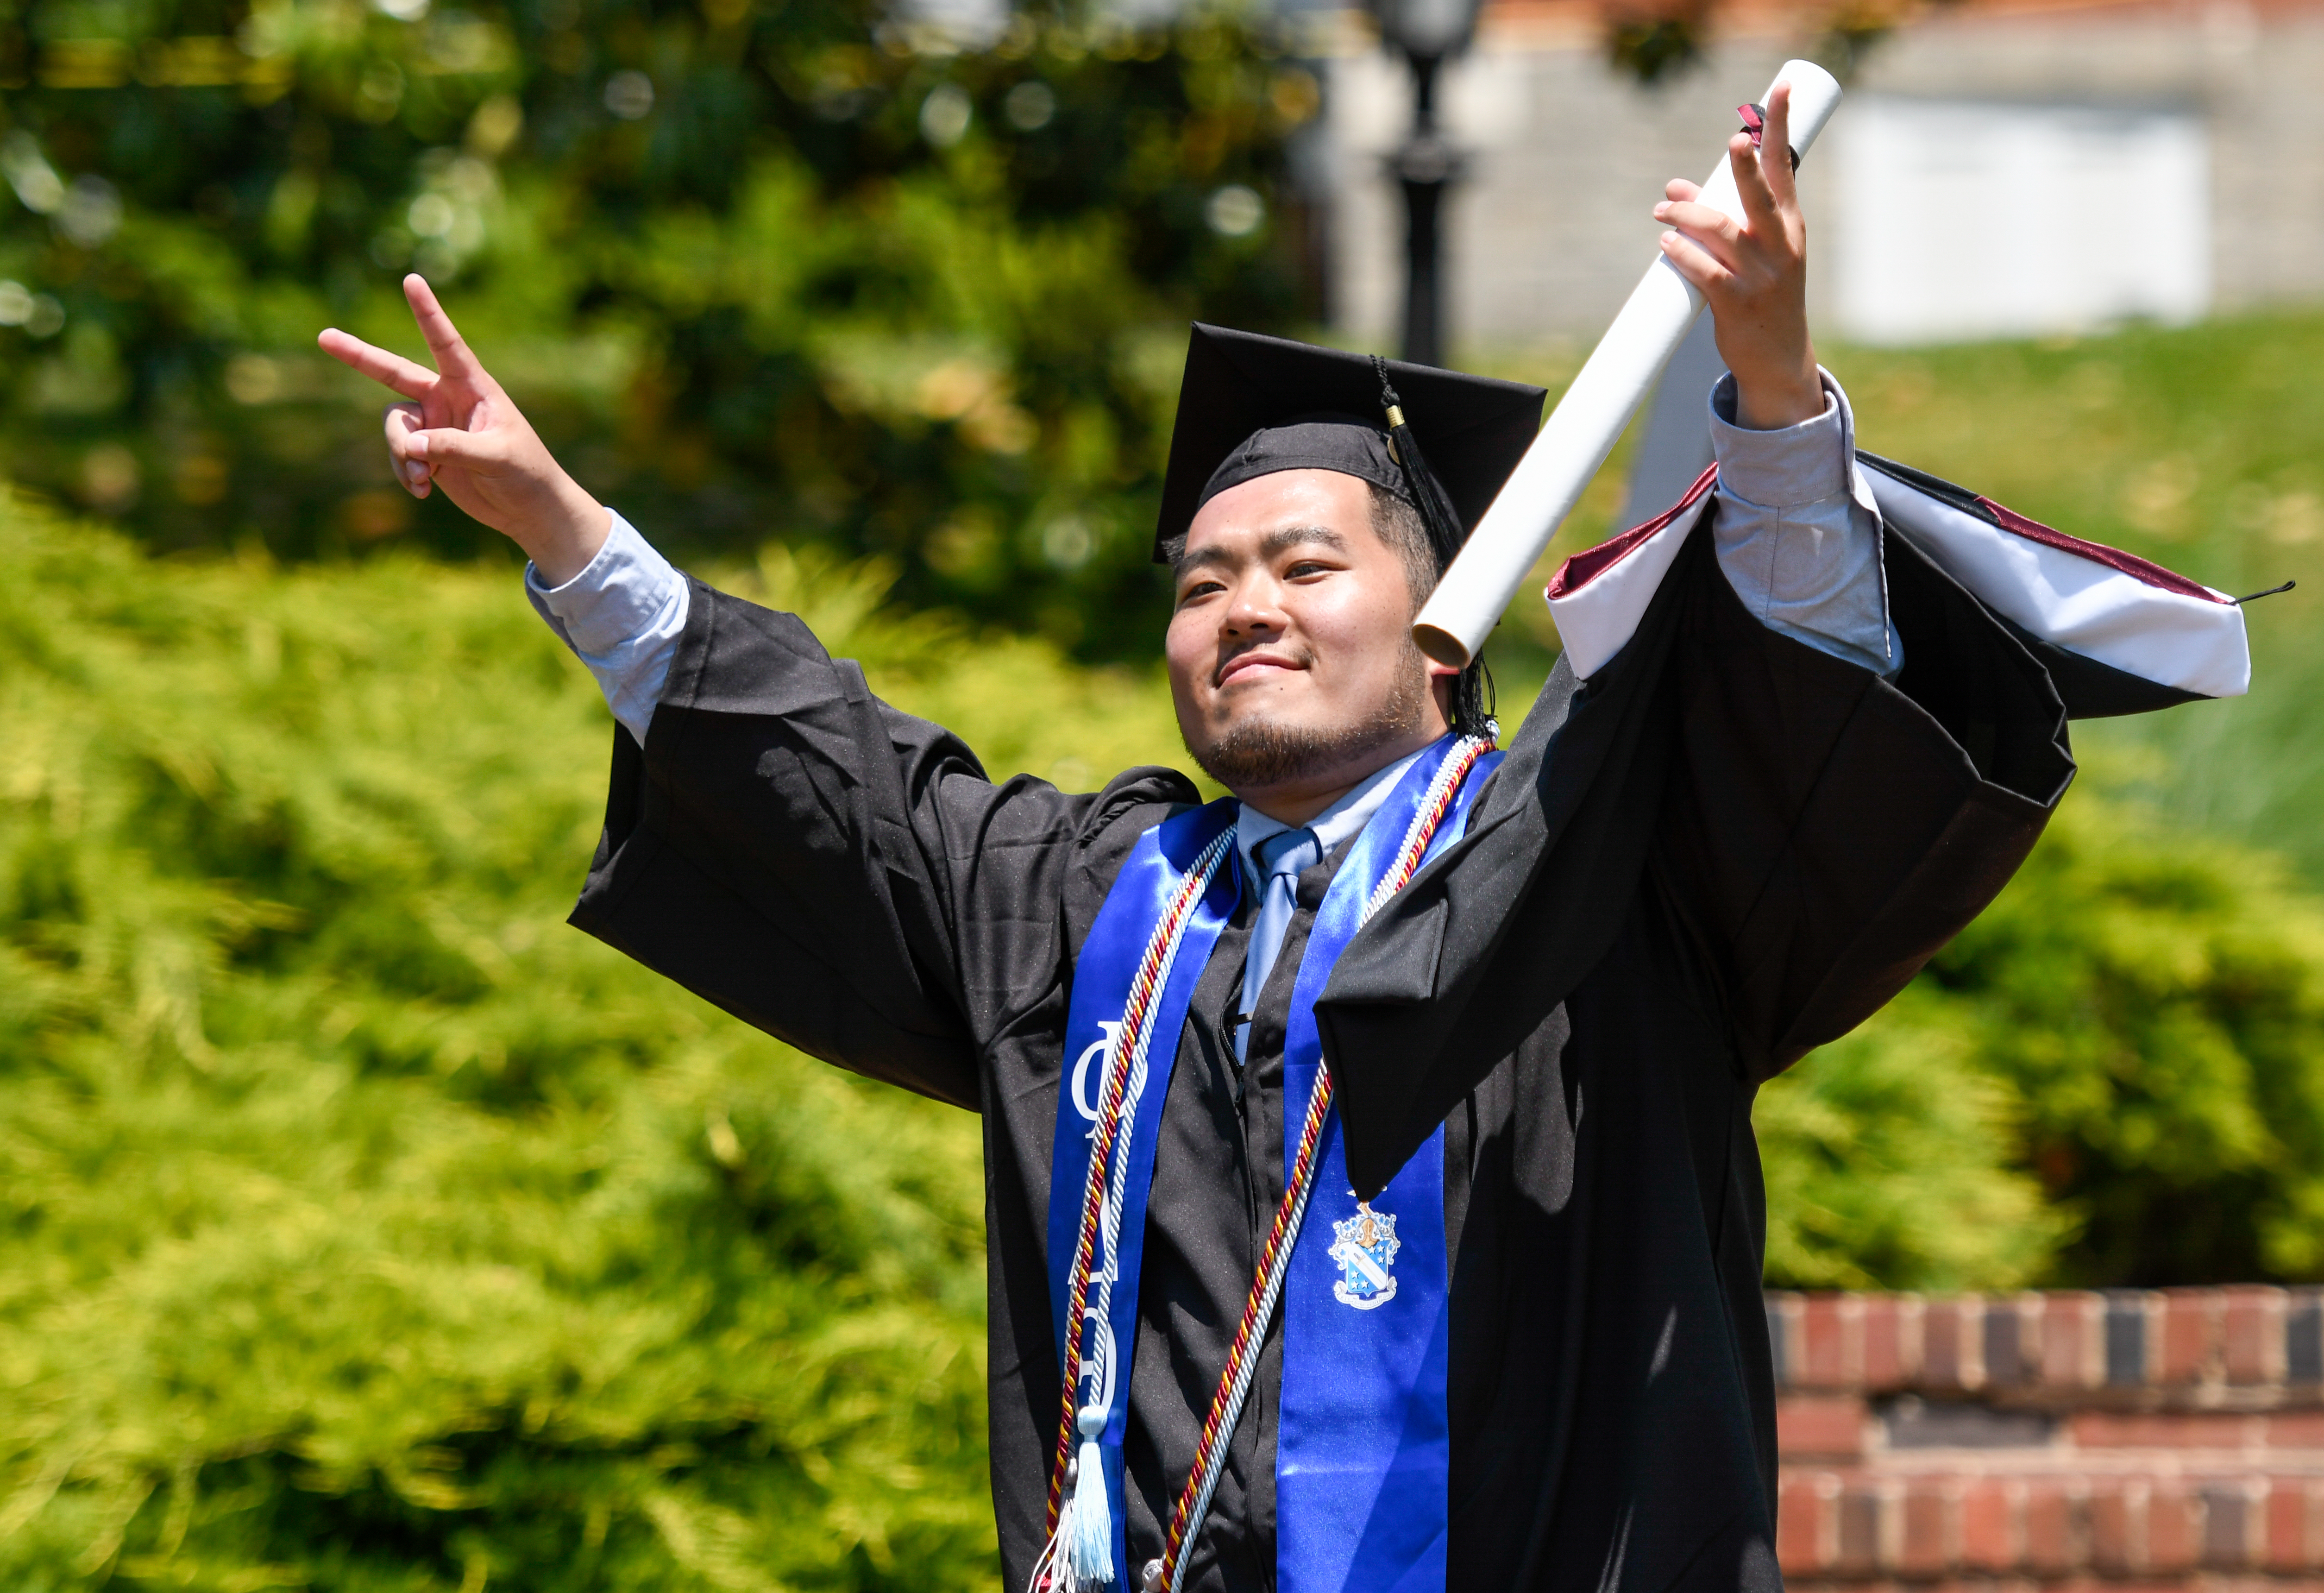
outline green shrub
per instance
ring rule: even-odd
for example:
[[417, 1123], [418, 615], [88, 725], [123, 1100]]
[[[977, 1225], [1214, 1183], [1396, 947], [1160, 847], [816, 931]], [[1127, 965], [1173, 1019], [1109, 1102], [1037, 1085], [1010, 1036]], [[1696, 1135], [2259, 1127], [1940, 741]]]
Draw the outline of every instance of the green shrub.
[[[991, 1584], [992, 1538], [983, 1462], [981, 1201], [973, 1120], [808, 1062], [558, 924], [593, 842], [608, 724], [594, 687], [528, 610], [508, 567], [449, 571], [391, 560], [361, 571], [152, 564], [111, 536], [57, 524], [17, 503], [0, 516], [0, 1578], [19, 1588], [85, 1586], [113, 1573], [189, 1587], [474, 1588], [485, 1577], [538, 1588], [970, 1588]], [[1044, 646], [877, 613], [883, 577], [776, 555], [737, 579], [800, 609], [906, 701], [945, 713], [1012, 767], [1081, 779], [1168, 751], [1167, 699], [1155, 680], [1070, 671]]]
[[1863, 1029], [1813, 1054], [1761, 1091], [1754, 1110], [1768, 1202], [1766, 1276], [1773, 1285], [1816, 1289], [1897, 1287], [1935, 1290], [2018, 1287], [2043, 1280], [2075, 1226], [2070, 1213], [2044, 1204], [2041, 1183], [2016, 1163], [2016, 1100], [2008, 1087], [1978, 1065], [1972, 1017], [1923, 980], [1914, 984]]
[[2136, 807], [2070, 797], [2051, 833], [2006, 894], [1936, 961], [1935, 982], [1974, 1013], [1978, 1060], [2022, 1102], [2016, 1160], [2087, 1222], [2081, 1238], [2061, 1257], [2057, 1277], [2083, 1283], [2160, 1283], [2324, 1276], [2324, 912], [2286, 888], [2282, 867], [2271, 857], [2160, 825]]

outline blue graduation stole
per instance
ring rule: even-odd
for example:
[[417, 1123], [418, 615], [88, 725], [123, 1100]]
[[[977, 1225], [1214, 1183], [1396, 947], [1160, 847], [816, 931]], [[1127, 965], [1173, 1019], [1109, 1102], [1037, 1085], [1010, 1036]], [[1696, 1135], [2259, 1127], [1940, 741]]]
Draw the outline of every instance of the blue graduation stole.
[[[1325, 1130], [1313, 1196], [1291, 1257], [1284, 1302], [1284, 1366], [1277, 1454], [1277, 1582], [1284, 1593], [1433, 1593], [1444, 1588], [1449, 1472], [1449, 1267], [1444, 1245], [1441, 1126], [1370, 1204], [1359, 1206], [1349, 1185], [1335, 1110]], [[1192, 868], [1233, 824], [1239, 804], [1227, 799], [1167, 820], [1139, 838], [1107, 898], [1076, 962], [1053, 1151], [1047, 1254], [1054, 1334], [1064, 1357], [1074, 1268], [1106, 1061], [1158, 920]], [[1122, 1459], [1145, 1221], [1160, 1117], [1193, 991], [1240, 893], [1240, 863], [1218, 868], [1180, 935], [1155, 1005], [1149, 1048], [1127, 1081], [1108, 1186], [1113, 1191], [1087, 1288], [1076, 1404], [1104, 1412], [1094, 1440], [1109, 1500], [1124, 1499]], [[1286, 1040], [1283, 1122], [1301, 1124], [1323, 1064], [1313, 1008], [1458, 737], [1446, 736], [1417, 756], [1356, 840], [1319, 907], [1296, 982]], [[1423, 864], [1460, 836], [1498, 752], [1479, 760], [1430, 840]], [[1120, 1508], [1111, 1511], [1112, 1586], [1134, 1589]]]

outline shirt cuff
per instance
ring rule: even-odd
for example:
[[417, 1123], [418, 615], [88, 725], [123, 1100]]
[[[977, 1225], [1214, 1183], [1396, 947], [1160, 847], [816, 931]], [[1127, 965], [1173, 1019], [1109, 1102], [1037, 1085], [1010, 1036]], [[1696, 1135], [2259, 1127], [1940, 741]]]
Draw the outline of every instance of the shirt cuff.
[[602, 656], [648, 631], [669, 604], [671, 588], [683, 585], [683, 577], [617, 512], [611, 512], [608, 538], [587, 566], [566, 582], [553, 588], [543, 585], [536, 568], [529, 562], [524, 575], [528, 595], [577, 653]]
[[1826, 403], [1819, 416], [1784, 428], [1764, 431], [1747, 429], [1735, 423], [1738, 388], [1732, 373], [1724, 374], [1711, 391], [1710, 429], [1722, 492], [1757, 505], [1778, 508], [1810, 505], [1847, 490], [1848, 465], [1842, 399], [1832, 377], [1818, 369]]

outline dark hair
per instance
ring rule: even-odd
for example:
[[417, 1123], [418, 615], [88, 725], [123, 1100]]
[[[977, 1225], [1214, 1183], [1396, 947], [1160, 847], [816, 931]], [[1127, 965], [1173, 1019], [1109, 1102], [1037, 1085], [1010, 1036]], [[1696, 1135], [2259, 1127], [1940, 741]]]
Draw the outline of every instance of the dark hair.
[[[1443, 574], [1443, 567], [1420, 513], [1406, 497], [1370, 483], [1370, 522], [1375, 533], [1400, 557], [1416, 613], [1426, 600]], [[1494, 736], [1493, 716], [1497, 704], [1493, 681], [1480, 656], [1473, 660], [1456, 679], [1449, 718], [1453, 729], [1481, 736]]]

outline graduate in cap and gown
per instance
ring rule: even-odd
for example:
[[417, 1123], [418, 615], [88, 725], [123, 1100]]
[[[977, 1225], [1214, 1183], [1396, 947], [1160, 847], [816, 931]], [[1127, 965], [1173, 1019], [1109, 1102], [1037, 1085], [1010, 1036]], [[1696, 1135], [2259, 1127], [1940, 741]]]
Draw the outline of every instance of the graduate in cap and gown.
[[2239, 610], [2218, 592], [1857, 450], [1847, 399], [1810, 352], [1792, 174], [1738, 137], [1738, 225], [1671, 184], [1664, 247], [1710, 298], [1729, 375], [1708, 397], [1718, 464], [1669, 512], [1568, 561], [1548, 588], [1565, 652], [1505, 751], [1482, 678], [1428, 662], [1410, 643], [1412, 616], [1536, 432], [1541, 390], [1202, 326], [1193, 329], [1155, 550], [1176, 594], [1164, 647], [1187, 749], [1231, 795], [1209, 804], [1177, 770], [1133, 768], [1082, 794], [1024, 776], [995, 783], [957, 737], [887, 706], [800, 623], [685, 578], [560, 470], [416, 277], [406, 284], [439, 373], [327, 332], [326, 348], [403, 393], [387, 424], [399, 478], [417, 493], [437, 486], [527, 549], [530, 599], [599, 679], [618, 722], [604, 831], [573, 922], [810, 1055], [982, 1114], [987, 1188], [991, 1472], [1007, 1586], [1201, 1593], [1775, 1588], [1774, 1388], [1760, 1285], [1765, 1203], [1749, 1112], [1757, 1086], [1877, 1009], [2009, 879], [2073, 775], [2067, 721], [2240, 692], [2247, 672]]

